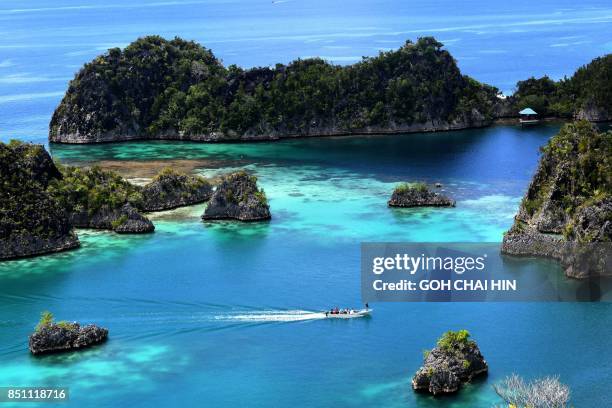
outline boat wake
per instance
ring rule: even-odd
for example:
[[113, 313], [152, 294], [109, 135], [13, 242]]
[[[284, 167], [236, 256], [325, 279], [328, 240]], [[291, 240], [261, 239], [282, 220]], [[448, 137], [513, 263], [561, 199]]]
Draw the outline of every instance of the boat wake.
[[244, 322], [294, 322], [321, 319], [327, 318], [324, 312], [317, 312], [302, 310], [270, 310], [266, 311], [244, 311], [214, 316], [215, 320], [221, 321]]

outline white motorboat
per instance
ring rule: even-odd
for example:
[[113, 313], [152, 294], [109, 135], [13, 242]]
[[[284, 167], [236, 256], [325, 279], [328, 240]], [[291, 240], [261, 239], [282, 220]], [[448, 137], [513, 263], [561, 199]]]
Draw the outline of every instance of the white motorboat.
[[358, 310], [344, 309], [342, 310], [333, 310], [324, 312], [326, 317], [326, 318], [345, 319], [364, 317], [369, 316], [373, 309], [364, 309]]

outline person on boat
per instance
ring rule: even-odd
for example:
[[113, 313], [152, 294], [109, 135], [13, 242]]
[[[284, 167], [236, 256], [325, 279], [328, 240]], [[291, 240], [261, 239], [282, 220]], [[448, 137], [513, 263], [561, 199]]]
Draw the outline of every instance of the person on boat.
[[365, 309], [368, 310], [369, 308], [369, 304], [367, 303], [365, 303]]

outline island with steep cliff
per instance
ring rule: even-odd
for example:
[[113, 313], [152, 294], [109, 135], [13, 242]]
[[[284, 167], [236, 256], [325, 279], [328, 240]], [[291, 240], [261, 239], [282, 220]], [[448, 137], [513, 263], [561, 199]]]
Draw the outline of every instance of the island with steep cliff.
[[349, 66], [336, 66], [318, 58], [293, 61], [289, 65], [278, 64], [273, 68], [256, 68], [245, 70], [235, 66], [224, 67], [211, 51], [196, 43], [176, 38], [169, 41], [157, 36], [150, 36], [136, 40], [124, 49], [114, 48], [85, 65], [71, 82], [65, 96], [55, 111], [50, 124], [49, 141], [65, 143], [88, 143], [143, 139], [158, 139], [208, 141], [265, 140], [297, 136], [303, 136], [450, 130], [489, 125], [496, 115], [499, 102], [496, 88], [482, 84], [460, 72], [454, 59], [441, 43], [430, 37], [421, 38], [415, 43], [409, 41], [398, 50], [385, 52]]
[[458, 391], [463, 384], [470, 381], [475, 377], [486, 374], [488, 370], [488, 365], [475, 341], [470, 338], [470, 334], [466, 329], [456, 331], [448, 331], [442, 335], [433, 349], [424, 352], [424, 365], [418, 369], [412, 380], [412, 386], [415, 391], [430, 393], [434, 395], [453, 393]]
[[202, 177], [198, 176], [183, 174], [168, 167], [163, 169], [154, 177], [152, 181], [144, 186], [142, 190], [142, 202], [139, 207], [146, 211], [162, 211], [184, 206], [191, 205], [207, 201], [211, 198], [213, 189], [211, 183]]
[[265, 192], [257, 187], [257, 180], [256, 176], [251, 175], [244, 171], [239, 171], [234, 173], [224, 176], [214, 192], [208, 205], [202, 217], [204, 221], [232, 219], [242, 221], [259, 221], [271, 219], [270, 209]]
[[561, 261], [567, 276], [577, 278], [612, 274], [612, 181], [612, 131], [600, 132], [587, 121], [579, 121], [564, 126], [545, 146], [537, 170], [523, 199], [513, 225], [503, 238], [502, 252], [509, 255], [550, 257]]
[[225, 68], [210, 50], [194, 42], [176, 38], [168, 40], [158, 36], [148, 36], [135, 41], [124, 49], [114, 48], [85, 65], [70, 83], [67, 92], [53, 114], [49, 127], [49, 141], [59, 143], [91, 143], [135, 140], [248, 141], [310, 136], [399, 133], [452, 130], [488, 126], [497, 118], [517, 117], [519, 109], [530, 106], [544, 116], [563, 118], [583, 118], [595, 121], [611, 120], [612, 55], [606, 55], [577, 70], [571, 78], [555, 82], [547, 77], [519, 81], [514, 95], [504, 99], [496, 88], [482, 83], [461, 73], [453, 57], [433, 37], [424, 37], [415, 42], [408, 41], [397, 50], [383, 52], [348, 66], [333, 65], [319, 58], [299, 59], [286, 65], [245, 69], [232, 65]]
[[63, 208], [47, 191], [49, 184], [63, 177], [48, 153], [42, 146], [34, 145], [14, 141], [8, 144], [0, 143], [0, 178], [2, 182], [0, 190], [0, 260], [5, 259], [31, 256], [66, 250], [79, 247], [80, 243]]

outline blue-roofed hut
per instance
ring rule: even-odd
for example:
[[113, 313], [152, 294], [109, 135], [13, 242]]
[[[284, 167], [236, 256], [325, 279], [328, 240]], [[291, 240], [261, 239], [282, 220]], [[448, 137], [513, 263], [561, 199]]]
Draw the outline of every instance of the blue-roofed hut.
[[534, 110], [528, 107], [524, 109], [519, 112], [521, 125], [530, 125], [535, 124], [539, 122], [538, 115]]

